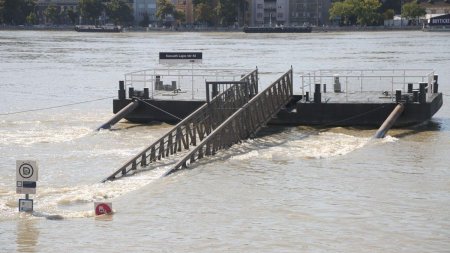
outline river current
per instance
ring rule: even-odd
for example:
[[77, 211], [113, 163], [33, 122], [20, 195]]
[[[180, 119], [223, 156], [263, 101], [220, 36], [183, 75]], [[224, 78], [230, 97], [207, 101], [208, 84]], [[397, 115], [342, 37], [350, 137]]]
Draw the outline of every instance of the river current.
[[[0, 252], [321, 252], [450, 252], [450, 110], [447, 104], [450, 92], [450, 33], [402, 32], [378, 32], [287, 34], [204, 33], [146, 33], [92, 34], [69, 32], [0, 31]], [[431, 121], [412, 127], [391, 130], [383, 140], [371, 140], [376, 129], [339, 128], [317, 129], [305, 126], [268, 129], [266, 134], [223, 151], [214, 157], [204, 159], [192, 168], [161, 179], [167, 165], [113, 182], [103, 184], [99, 182], [147, 145], [167, 131], [171, 125], [141, 125], [121, 122], [111, 130], [96, 132], [92, 131], [112, 116], [112, 98], [117, 96], [118, 83], [126, 72], [158, 67], [158, 51], [203, 51], [203, 65], [212, 68], [259, 68], [262, 87], [293, 66], [295, 86], [301, 71], [339, 68], [358, 69], [434, 69], [439, 75], [440, 89], [444, 94], [444, 105]], [[37, 195], [30, 195], [34, 200], [34, 215], [18, 212], [18, 199], [24, 197], [15, 192], [16, 160], [38, 160], [39, 176]], [[94, 217], [93, 201], [113, 202], [114, 216]]]

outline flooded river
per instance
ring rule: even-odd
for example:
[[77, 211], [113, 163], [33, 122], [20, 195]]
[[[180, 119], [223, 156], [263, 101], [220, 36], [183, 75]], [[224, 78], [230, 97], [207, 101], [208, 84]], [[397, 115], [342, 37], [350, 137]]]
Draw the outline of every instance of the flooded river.
[[[450, 89], [450, 34], [415, 32], [376, 32], [297, 34], [193, 33], [144, 33], [90, 34], [66, 32], [0, 31], [0, 252], [328, 252], [450, 252], [450, 110], [448, 104]], [[244, 142], [196, 164], [193, 168], [161, 179], [167, 165], [118, 181], [101, 184], [101, 180], [169, 129], [170, 125], [139, 125], [121, 122], [112, 131], [92, 131], [112, 116], [112, 99], [117, 96], [118, 83], [126, 72], [158, 67], [158, 54], [162, 51], [203, 51], [203, 64], [211, 68], [259, 68], [262, 87], [293, 66], [294, 72], [294, 85], [298, 85], [298, 73], [302, 71], [339, 68], [360, 69], [399, 68], [418, 69], [434, 69], [439, 75], [440, 89], [444, 94], [444, 105], [431, 121], [417, 126], [389, 131], [389, 136], [381, 140], [371, 140], [376, 129], [336, 128], [317, 129], [305, 126], [269, 129], [262, 137]], [[18, 212], [18, 199], [24, 196], [15, 193], [16, 160], [37, 160], [39, 165], [39, 180], [34, 202], [34, 215]], [[93, 201], [112, 201], [115, 214], [109, 217], [94, 217]]]

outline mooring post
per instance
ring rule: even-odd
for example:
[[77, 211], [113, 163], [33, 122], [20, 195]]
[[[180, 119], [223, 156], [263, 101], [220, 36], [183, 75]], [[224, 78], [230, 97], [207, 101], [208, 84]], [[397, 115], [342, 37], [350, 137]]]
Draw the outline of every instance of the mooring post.
[[419, 86], [419, 103], [426, 103], [426, 86], [429, 84], [425, 83], [420, 83]]
[[120, 100], [124, 100], [126, 97], [126, 93], [124, 83], [124, 81], [119, 81], [118, 99]]
[[314, 103], [321, 103], [321, 94], [320, 89], [321, 91], [320, 86], [322, 85], [318, 84], [315, 84], [314, 100]]
[[156, 76], [155, 79], [155, 90], [161, 90], [161, 84], [160, 86], [161, 81], [160, 80], [160, 76]]
[[419, 100], [419, 92], [416, 88], [414, 91], [413, 89], [413, 102], [418, 102]]
[[412, 93], [413, 91], [413, 83], [408, 83], [408, 88], [407, 93]]
[[433, 93], [438, 93], [438, 85], [439, 87], [438, 82], [438, 75], [434, 75], [433, 86]]
[[129, 98], [133, 98], [134, 96], [134, 88], [133, 87], [129, 87]]
[[396, 90], [395, 97], [396, 97], [396, 101], [398, 104], [401, 100], [402, 93], [401, 90], [397, 89], [399, 90]]
[[177, 88], [177, 86], [176, 81], [172, 81], [172, 89], [174, 92]]

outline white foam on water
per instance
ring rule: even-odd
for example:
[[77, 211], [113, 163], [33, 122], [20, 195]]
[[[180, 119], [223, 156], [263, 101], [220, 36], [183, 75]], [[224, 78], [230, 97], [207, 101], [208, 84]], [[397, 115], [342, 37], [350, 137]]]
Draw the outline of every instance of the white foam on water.
[[0, 140], [0, 144], [13, 144], [23, 146], [30, 146], [37, 143], [56, 143], [67, 142], [75, 140], [86, 136], [93, 132], [91, 128], [81, 126], [72, 127], [66, 126], [68, 127], [52, 128], [43, 128], [37, 127], [25, 129], [17, 129], [13, 131], [0, 130], [0, 134], [2, 137]]
[[384, 143], [388, 143], [397, 142], [399, 139], [395, 137], [388, 135], [386, 136], [382, 139], [383, 144]]
[[369, 142], [370, 138], [364, 137], [357, 137], [350, 135], [339, 133], [326, 132], [312, 135], [302, 135], [300, 131], [297, 135], [294, 131], [290, 131], [291, 138], [282, 137], [287, 141], [279, 142], [281, 138], [277, 138], [277, 135], [264, 137], [262, 142], [251, 140], [241, 144], [239, 149], [243, 150], [254, 149], [243, 154], [234, 155], [230, 158], [233, 160], [244, 160], [253, 159], [257, 157], [261, 159], [276, 160], [287, 158], [298, 157], [309, 159], [316, 159], [327, 158], [344, 155], [362, 147]]
[[[31, 195], [34, 200], [34, 215], [38, 217], [45, 217], [50, 219], [81, 218], [92, 217], [95, 215], [93, 211], [93, 202], [102, 201], [111, 202], [116, 198], [138, 189], [162, 177], [169, 168], [168, 166], [162, 166], [150, 171], [143, 171], [132, 176], [119, 179], [119, 180], [93, 184], [89, 185], [80, 185], [71, 187], [51, 188], [39, 188], [36, 195]], [[4, 192], [0, 194], [0, 216], [4, 219], [9, 219], [13, 217], [18, 217], [18, 199], [23, 197], [23, 195], [19, 195], [12, 191], [8, 192]]]

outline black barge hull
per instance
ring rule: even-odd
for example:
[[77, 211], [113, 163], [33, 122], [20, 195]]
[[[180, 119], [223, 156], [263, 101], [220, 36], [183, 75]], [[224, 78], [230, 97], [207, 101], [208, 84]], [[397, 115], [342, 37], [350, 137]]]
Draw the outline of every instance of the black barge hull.
[[246, 33], [310, 33], [312, 32], [312, 28], [310, 27], [246, 27], [242, 30]]
[[[278, 125], [288, 125], [292, 126], [297, 125], [334, 126], [366, 126], [379, 127], [384, 121], [396, 106], [396, 102], [382, 103], [297, 103], [302, 97], [298, 95], [293, 97], [291, 103], [281, 110], [274, 119], [269, 122], [269, 124]], [[174, 124], [178, 122], [190, 114], [206, 102], [202, 101], [164, 100], [144, 99], [135, 110], [125, 117], [128, 121], [139, 123], [164, 122]], [[428, 99], [426, 103], [406, 103], [404, 111], [396, 122], [394, 126], [399, 127], [413, 125], [427, 121], [439, 110], [443, 103], [442, 93], [438, 93]], [[120, 100], [116, 98], [113, 102], [113, 110], [115, 114], [133, 100], [127, 99]]]

